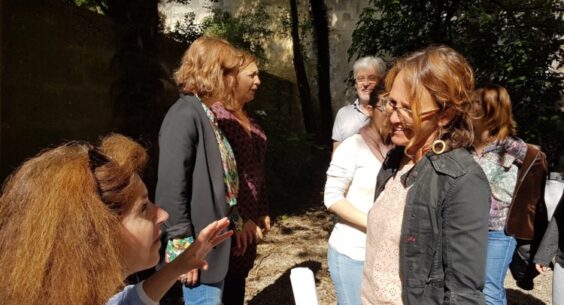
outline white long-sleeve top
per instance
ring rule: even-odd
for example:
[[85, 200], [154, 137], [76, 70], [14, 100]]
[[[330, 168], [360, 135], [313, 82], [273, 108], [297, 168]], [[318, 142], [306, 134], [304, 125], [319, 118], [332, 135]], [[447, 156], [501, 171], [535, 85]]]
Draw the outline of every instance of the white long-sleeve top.
[[[327, 180], [324, 193], [324, 204], [328, 209], [337, 202], [343, 199], [347, 199], [354, 207], [366, 215], [373, 204], [376, 184], [376, 178], [382, 164], [374, 155], [360, 135], [356, 134], [345, 140], [338, 146], [333, 155], [327, 174]], [[337, 222], [329, 239], [329, 246], [338, 252], [355, 260], [364, 261], [365, 253], [366, 234], [363, 232], [342, 222]]]

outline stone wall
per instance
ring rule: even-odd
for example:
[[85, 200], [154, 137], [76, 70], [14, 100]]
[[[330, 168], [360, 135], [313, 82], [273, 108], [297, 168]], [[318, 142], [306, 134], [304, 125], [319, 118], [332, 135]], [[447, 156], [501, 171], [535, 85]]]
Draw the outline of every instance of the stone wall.
[[189, 5], [185, 5], [179, 4], [175, 2], [161, 1], [159, 4], [159, 9], [160, 13], [166, 17], [164, 27], [171, 29], [175, 26], [176, 22], [182, 22], [186, 14], [193, 12], [195, 15], [195, 22], [200, 23], [205, 17], [210, 15], [210, 10], [209, 8], [223, 5], [223, 1], [214, 2], [211, 0], [191, 0]]
[[3, 2], [2, 11], [2, 52], [1, 123], [1, 177], [5, 176], [25, 158], [30, 157], [41, 149], [67, 139], [94, 139], [99, 135], [111, 130], [110, 122], [112, 117], [109, 90], [112, 80], [110, 65], [113, 53], [112, 49], [113, 41], [117, 34], [116, 27], [109, 19], [103, 18], [93, 13], [59, 2], [54, 2], [8, 0]]
[[[151, 159], [146, 175], [151, 190], [155, 180], [155, 169], [158, 150], [156, 140], [160, 123], [169, 107], [178, 97], [177, 90], [170, 77], [177, 66], [186, 46], [175, 43], [163, 37], [159, 38], [158, 57], [160, 88], [143, 88], [143, 83], [133, 84], [139, 90], [152, 90], [158, 93], [154, 113], [146, 113], [147, 120], [139, 120], [139, 111], [132, 111], [137, 117], [125, 117], [117, 114], [116, 104], [130, 85], [124, 78], [123, 64], [117, 64], [116, 56], [124, 31], [120, 26], [107, 17], [76, 7], [61, 0], [38, 1], [26, 0], [2, 0], [0, 7], [0, 179], [4, 178], [25, 159], [34, 155], [44, 148], [56, 145], [67, 140], [95, 140], [100, 136], [113, 131], [119, 131], [124, 122], [139, 122], [148, 126], [140, 126], [139, 130], [150, 130], [138, 137], [148, 146]], [[278, 77], [261, 73], [263, 85], [257, 96], [256, 109], [281, 112], [292, 117], [298, 111], [290, 105], [296, 105], [296, 94], [293, 84]], [[136, 73], [148, 73], [144, 67], [134, 67]]]
[[331, 27], [330, 43], [331, 55], [331, 84], [332, 102], [335, 116], [339, 107], [353, 101], [356, 96], [356, 91], [346, 82], [350, 71], [352, 71], [352, 66], [356, 58], [354, 56], [349, 63], [347, 52], [351, 45], [352, 41], [352, 34], [355, 28], [362, 10], [368, 5], [368, 0], [351, 1], [341, 0], [327, 0], [329, 23]]

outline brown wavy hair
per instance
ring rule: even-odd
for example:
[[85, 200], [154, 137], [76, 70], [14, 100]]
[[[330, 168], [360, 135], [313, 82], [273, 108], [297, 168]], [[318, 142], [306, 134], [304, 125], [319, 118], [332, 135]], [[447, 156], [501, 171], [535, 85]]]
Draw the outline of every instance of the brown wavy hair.
[[0, 298], [3, 304], [49, 305], [70, 304], [103, 304], [122, 287], [126, 275], [122, 252], [121, 217], [132, 206], [130, 190], [131, 178], [143, 168], [147, 160], [147, 154], [140, 145], [122, 135], [110, 135], [102, 140], [98, 149], [86, 143], [71, 142], [43, 152], [22, 164], [5, 182], [0, 199], [0, 284]]
[[251, 60], [256, 61], [253, 56], [243, 51], [237, 49], [225, 40], [206, 36], [202, 36], [193, 42], [184, 54], [182, 58], [180, 66], [174, 74], [175, 81], [182, 93], [196, 95], [201, 98], [214, 98], [223, 103], [227, 109], [234, 109], [238, 104], [234, 99], [237, 82], [237, 76], [240, 70], [248, 65]]
[[386, 92], [390, 91], [396, 77], [400, 71], [404, 71], [405, 81], [410, 91], [409, 93], [411, 108], [414, 114], [413, 122], [415, 135], [405, 149], [406, 151], [419, 140], [417, 131], [421, 126], [420, 111], [420, 98], [424, 89], [428, 90], [434, 100], [440, 108], [439, 114], [446, 111], [455, 111], [452, 119], [439, 133], [438, 138], [446, 142], [449, 149], [471, 146], [474, 138], [471, 116], [472, 104], [472, 96], [475, 84], [473, 71], [466, 59], [452, 48], [442, 45], [435, 45], [415, 52], [398, 59], [386, 77]]
[[488, 130], [490, 136], [491, 136], [497, 140], [502, 140], [507, 137], [515, 135], [517, 126], [512, 114], [512, 104], [509, 94], [505, 88], [498, 85], [491, 84], [477, 90], [476, 89], [475, 100], [475, 114], [478, 119], [482, 121], [485, 129]]

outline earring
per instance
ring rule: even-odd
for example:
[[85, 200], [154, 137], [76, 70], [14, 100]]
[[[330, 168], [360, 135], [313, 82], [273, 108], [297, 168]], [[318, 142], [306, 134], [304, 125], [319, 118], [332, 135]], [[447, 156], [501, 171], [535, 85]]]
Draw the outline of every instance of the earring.
[[431, 146], [431, 150], [434, 151], [432, 152], [438, 155], [441, 154], [446, 150], [446, 146], [447, 146], [445, 141], [438, 139], [433, 142]]
[[434, 153], [438, 155], [443, 153], [446, 149], [447, 146], [445, 141], [444, 141], [440, 139], [442, 135], [442, 128], [439, 128], [439, 132], [438, 139], [434, 141], [433, 142], [431, 145], [431, 149], [433, 152]]

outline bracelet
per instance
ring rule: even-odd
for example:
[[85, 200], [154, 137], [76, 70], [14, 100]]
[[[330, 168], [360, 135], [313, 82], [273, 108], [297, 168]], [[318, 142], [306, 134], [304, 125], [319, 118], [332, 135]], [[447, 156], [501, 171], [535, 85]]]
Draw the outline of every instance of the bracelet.
[[238, 214], [234, 213], [229, 217], [230, 219], [231, 224], [230, 225], [231, 229], [235, 230], [237, 232], [241, 232], [243, 229], [243, 221], [241, 217]]

